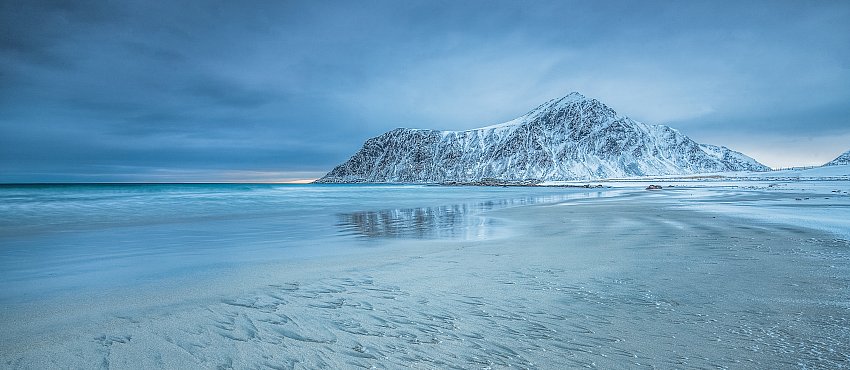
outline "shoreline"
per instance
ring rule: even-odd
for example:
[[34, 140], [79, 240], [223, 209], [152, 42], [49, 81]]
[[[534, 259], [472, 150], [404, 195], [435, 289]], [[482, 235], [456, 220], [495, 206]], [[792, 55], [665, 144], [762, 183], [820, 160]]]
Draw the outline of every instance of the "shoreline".
[[[678, 189], [660, 192], [631, 191], [620, 197], [572, 199], [557, 203], [502, 208], [483, 214], [507, 222], [514, 231], [504, 238], [475, 241], [418, 240], [380, 240], [381, 248], [352, 256], [319, 257], [309, 261], [275, 263], [198, 282], [172, 282], [172, 289], [107, 294], [99, 300], [102, 311], [83, 312], [90, 303], [84, 296], [74, 303], [56, 301], [36, 312], [22, 313], [12, 326], [7, 311], [3, 313], [5, 337], [0, 363], [13, 368], [36, 368], [53, 364], [62, 367], [94, 367], [105, 362], [111, 367], [208, 368], [218, 366], [247, 367], [267, 365], [294, 367], [412, 366], [429, 367], [523, 366], [532, 368], [597, 367], [770, 367], [839, 365], [847, 361], [850, 314], [846, 302], [850, 301], [850, 242], [818, 230], [762, 219], [750, 219], [680, 207], [684, 204], [726, 194], [698, 194], [699, 189]], [[745, 196], [790, 203], [789, 193], [731, 189]], [[75, 304], [82, 316], [67, 320]], [[757, 352], [749, 348], [754, 342], [762, 345]]]

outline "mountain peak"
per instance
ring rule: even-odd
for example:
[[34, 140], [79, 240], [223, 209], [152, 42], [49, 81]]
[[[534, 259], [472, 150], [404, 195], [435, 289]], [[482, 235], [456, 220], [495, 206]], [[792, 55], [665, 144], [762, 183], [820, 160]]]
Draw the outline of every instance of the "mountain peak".
[[552, 99], [545, 103], [540, 106], [541, 107], [551, 108], [556, 107], [561, 107], [569, 104], [583, 101], [588, 100], [593, 100], [588, 98], [582, 94], [578, 92], [572, 92], [562, 97]]
[[562, 97], [552, 99], [538, 106], [524, 115], [523, 117], [532, 118], [548, 112], [559, 111], [569, 106], [576, 104], [581, 104], [586, 102], [593, 103], [593, 105], [602, 107], [611, 114], [616, 114], [615, 112], [597, 100], [595, 99], [589, 98], [578, 92], [572, 92]]
[[386, 182], [419, 183], [454, 181], [475, 181], [486, 178], [506, 180], [567, 180], [613, 178], [653, 175], [669, 175], [749, 170], [762, 171], [768, 168], [749, 157], [724, 147], [699, 144], [677, 131], [664, 126], [647, 125], [621, 116], [600, 101], [574, 92], [563, 97], [550, 100], [516, 119], [501, 124], [465, 131], [449, 131], [398, 129], [368, 140], [348, 161], [338, 166], [317, 182]]
[[582, 94], [576, 91], [573, 91], [563, 97], [565, 98], [580, 99], [586, 99], [586, 97]]

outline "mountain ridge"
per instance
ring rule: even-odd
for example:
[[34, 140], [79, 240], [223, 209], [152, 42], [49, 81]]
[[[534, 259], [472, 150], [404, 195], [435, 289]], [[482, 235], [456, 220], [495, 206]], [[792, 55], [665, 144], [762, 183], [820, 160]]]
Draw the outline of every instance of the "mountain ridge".
[[747, 156], [722, 146], [699, 144], [672, 128], [661, 125], [648, 125], [617, 114], [613, 109], [597, 100], [573, 92], [563, 97], [549, 100], [517, 118], [504, 123], [461, 131], [397, 128], [367, 140], [358, 152], [315, 182], [324, 183], [391, 182], [396, 183], [431, 183], [453, 181], [475, 181], [488, 178], [516, 181], [532, 179], [544, 180], [584, 180], [617, 177], [653, 175], [667, 175], [748, 170], [761, 171], [770, 169]]
[[822, 166], [824, 166], [846, 165], [850, 164], [850, 150], [848, 150], [838, 156], [834, 159], [829, 162], [826, 163]]

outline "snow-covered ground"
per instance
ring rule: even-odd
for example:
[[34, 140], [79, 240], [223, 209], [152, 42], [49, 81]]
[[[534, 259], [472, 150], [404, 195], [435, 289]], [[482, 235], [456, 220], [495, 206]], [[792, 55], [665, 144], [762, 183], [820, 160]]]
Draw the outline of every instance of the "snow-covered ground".
[[[623, 189], [640, 189], [652, 184], [661, 186], [667, 190], [678, 190], [676, 197], [684, 207], [739, 217], [744, 217], [809, 227], [839, 234], [843, 237], [850, 239], [850, 165], [834, 165], [813, 168], [760, 172], [734, 172], [701, 174], [686, 176], [662, 176], [609, 179], [593, 182], [570, 181], [566, 182], [548, 182], [543, 185], [582, 185], [586, 184]], [[747, 196], [738, 196], [746, 191]]]
[[705, 173], [686, 175], [645, 176], [618, 178], [609, 178], [594, 180], [557, 181], [547, 181], [541, 184], [553, 186], [564, 185], [602, 184], [608, 186], [634, 186], [641, 183], [688, 183], [697, 186], [716, 186], [723, 183], [734, 183], [739, 184], [744, 181], [815, 181], [838, 180], [850, 180], [850, 165], [834, 165], [828, 166], [812, 167], [758, 172], [750, 171]]

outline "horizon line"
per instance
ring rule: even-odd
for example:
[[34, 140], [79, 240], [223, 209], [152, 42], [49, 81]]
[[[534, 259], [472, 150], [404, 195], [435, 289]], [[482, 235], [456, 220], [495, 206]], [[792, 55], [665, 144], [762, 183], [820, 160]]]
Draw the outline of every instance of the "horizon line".
[[319, 179], [304, 179], [285, 181], [67, 181], [45, 182], [0, 182], [0, 186], [9, 185], [147, 185], [151, 184], [172, 185], [189, 185], [193, 184], [202, 185], [242, 184], [309, 184]]

